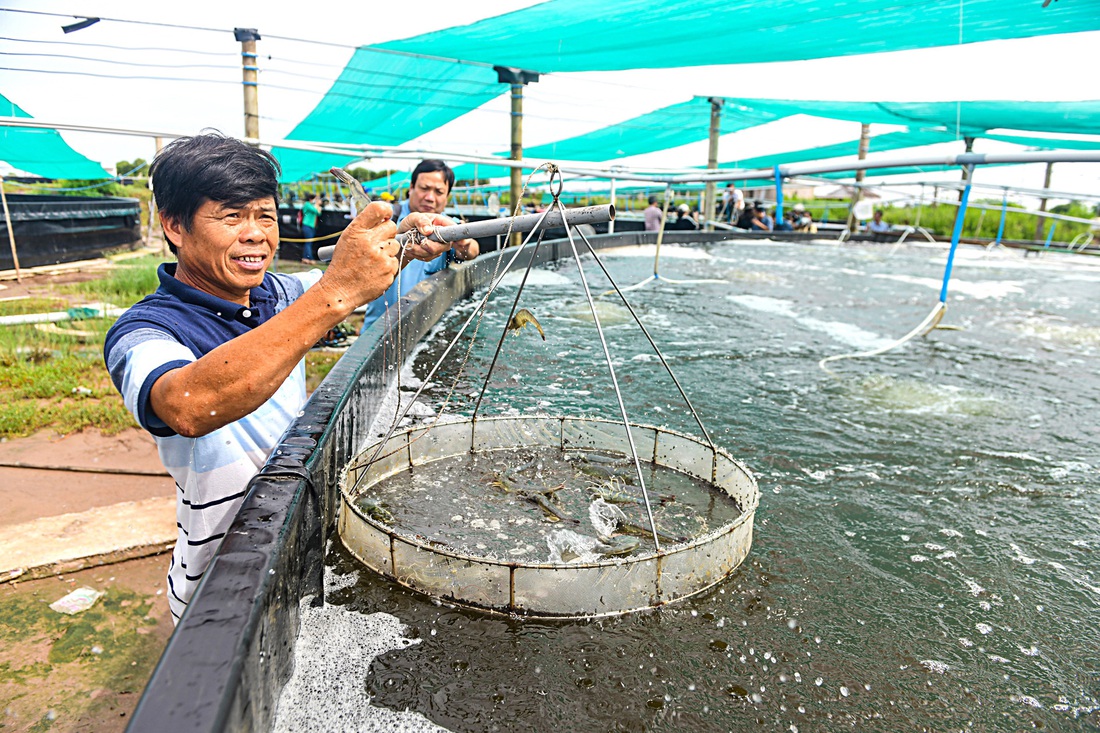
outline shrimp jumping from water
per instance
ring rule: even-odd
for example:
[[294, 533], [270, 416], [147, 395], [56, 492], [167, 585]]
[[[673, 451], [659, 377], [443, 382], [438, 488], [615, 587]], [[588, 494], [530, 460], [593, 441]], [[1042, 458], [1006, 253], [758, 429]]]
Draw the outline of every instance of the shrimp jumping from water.
[[517, 331], [525, 327], [529, 324], [535, 327], [544, 341], [546, 340], [545, 334], [540, 324], [533, 314], [528, 309], [524, 308], [516, 312], [510, 320], [507, 326], [507, 330], [512, 331]]

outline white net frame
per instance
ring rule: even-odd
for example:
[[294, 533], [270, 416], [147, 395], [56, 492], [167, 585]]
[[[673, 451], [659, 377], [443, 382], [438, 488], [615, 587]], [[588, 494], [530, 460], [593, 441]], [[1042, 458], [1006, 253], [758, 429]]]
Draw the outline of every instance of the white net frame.
[[556, 563], [509, 560], [468, 555], [432, 543], [429, 538], [411, 536], [370, 517], [355, 506], [356, 496], [399, 472], [452, 456], [536, 447], [551, 448], [570, 453], [592, 451], [630, 456], [630, 447], [623, 423], [599, 418], [563, 416], [528, 416], [520, 417], [484, 417], [413, 428], [391, 435], [373, 463], [368, 459], [376, 453], [377, 443], [368, 446], [350, 463], [340, 477], [339, 535], [347, 550], [366, 566], [408, 588], [460, 605], [493, 612], [534, 617], [597, 617], [623, 614], [659, 606], [700, 593], [725, 579], [741, 564], [751, 548], [754, 515], [761, 496], [755, 479], [745, 466], [723, 450], [688, 435], [659, 427], [631, 424], [630, 432], [640, 459], [688, 475], [736, 500], [742, 511], [736, 519], [685, 543], [642, 554], [583, 562]]

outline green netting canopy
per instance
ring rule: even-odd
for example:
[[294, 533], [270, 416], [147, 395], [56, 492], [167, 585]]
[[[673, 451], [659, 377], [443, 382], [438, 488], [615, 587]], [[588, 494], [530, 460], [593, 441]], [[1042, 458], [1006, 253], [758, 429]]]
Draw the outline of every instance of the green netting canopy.
[[[496, 73], [488, 67], [399, 54], [383, 53], [362, 47], [357, 51], [323, 98], [304, 120], [296, 126], [286, 139], [318, 142], [399, 146], [464, 114], [507, 91], [507, 86], [498, 83]], [[283, 169], [282, 182], [296, 181], [334, 166], [344, 166], [364, 156], [360, 155], [303, 151], [275, 147], [274, 152]]]
[[[113, 178], [102, 166], [77, 152], [67, 144], [55, 129], [38, 129], [1, 126], [0, 131], [0, 159], [15, 169], [50, 179], [87, 179], [92, 180]], [[32, 118], [29, 114], [0, 93], [0, 115], [12, 117]]]
[[[666, 107], [596, 131], [547, 144], [525, 148], [523, 157], [591, 161], [604, 161], [648, 153], [707, 139], [709, 134], [711, 104], [706, 98], [696, 97], [688, 101]], [[786, 115], [735, 104], [727, 104], [723, 106], [720, 122], [720, 134], [728, 134], [777, 120]]]
[[[738, 168], [749, 169], [764, 168], [798, 162], [822, 160], [845, 156], [854, 156], [858, 154], [859, 139], [846, 142], [788, 152], [727, 161], [719, 164], [719, 168]], [[953, 134], [940, 131], [906, 131], [885, 134], [869, 137], [868, 153], [873, 153], [954, 141], [958, 139]]]
[[730, 0], [617, 0], [608, 3], [589, 0], [554, 0], [471, 24], [381, 44], [377, 48], [522, 68], [540, 72], [590, 71], [789, 61], [933, 47], [1100, 29], [1100, 0], [1060, 0], [1043, 7], [1041, 0], [891, 0], [759, 0], [753, 3]]
[[[1005, 128], [1038, 132], [1095, 134], [1100, 113], [1100, 100], [1043, 102], [1002, 100], [982, 101], [894, 102], [810, 101], [738, 98], [726, 102], [782, 116], [800, 114], [872, 124], [876, 123], [920, 127], [940, 127], [965, 136], [996, 128]], [[1094, 9], [1100, 14], [1100, 5]]]

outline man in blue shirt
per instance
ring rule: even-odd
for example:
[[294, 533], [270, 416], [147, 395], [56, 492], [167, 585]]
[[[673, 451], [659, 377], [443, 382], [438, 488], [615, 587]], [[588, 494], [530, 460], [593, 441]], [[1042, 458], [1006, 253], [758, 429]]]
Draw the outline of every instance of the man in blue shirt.
[[[423, 160], [413, 170], [407, 199], [394, 205], [394, 221], [400, 224], [409, 213], [442, 214], [455, 180], [454, 171], [441, 160]], [[479, 249], [476, 240], [468, 239], [454, 245], [430, 262], [414, 261], [406, 264], [393, 284], [382, 296], [370, 303], [366, 310], [362, 331], [366, 330], [385, 314], [386, 310], [419, 283], [435, 273], [444, 270], [451, 261], [467, 261], [478, 257]]]
[[[389, 287], [400, 267], [391, 207], [381, 202], [366, 207], [341, 235], [329, 268], [291, 275], [267, 273], [279, 244], [277, 201], [279, 164], [269, 153], [218, 133], [175, 140], [158, 153], [151, 167], [152, 182], [165, 236], [178, 261], [159, 268], [160, 288], [122, 315], [108, 333], [103, 353], [111, 378], [138, 422], [155, 437], [162, 462], [176, 481], [178, 537], [168, 575], [168, 597], [174, 619], [178, 622], [243, 500], [249, 482], [306, 402], [304, 356], [321, 336]], [[415, 215], [402, 225], [403, 231], [415, 226], [425, 235], [451, 221], [441, 216]], [[431, 262], [444, 252], [444, 245], [427, 242], [406, 249], [406, 257]]]

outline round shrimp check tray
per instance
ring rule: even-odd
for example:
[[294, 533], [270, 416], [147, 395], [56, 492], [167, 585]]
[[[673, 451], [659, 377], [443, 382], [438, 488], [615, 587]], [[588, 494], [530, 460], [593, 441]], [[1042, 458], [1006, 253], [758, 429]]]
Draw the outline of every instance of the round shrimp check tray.
[[[541, 416], [488, 418], [441, 423], [393, 434], [378, 452], [378, 443], [368, 446], [348, 465], [340, 479], [339, 533], [346, 548], [369, 568], [408, 587], [434, 597], [482, 610], [538, 617], [588, 617], [621, 614], [662, 605], [701, 592], [731, 575], [749, 552], [759, 489], [747, 468], [724, 451], [688, 435], [653, 426], [630, 425], [641, 473], [632, 458], [624, 423], [595, 418]], [[650, 523], [640, 486], [643, 480], [654, 522]]]

